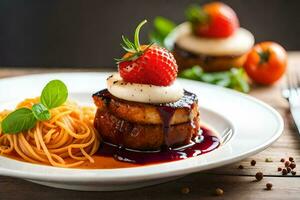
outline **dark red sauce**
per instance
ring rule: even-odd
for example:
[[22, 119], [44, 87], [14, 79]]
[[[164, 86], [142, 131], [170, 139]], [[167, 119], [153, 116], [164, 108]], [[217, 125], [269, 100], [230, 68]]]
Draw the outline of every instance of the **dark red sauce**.
[[102, 144], [97, 155], [108, 157], [114, 157], [115, 160], [119, 161], [132, 163], [139, 164], [151, 164], [167, 162], [185, 159], [187, 158], [199, 156], [206, 153], [210, 152], [214, 150], [220, 146], [220, 139], [210, 130], [206, 128], [202, 127], [200, 133], [197, 137], [193, 138], [190, 144], [185, 146], [172, 149], [167, 148], [159, 151], [140, 151], [130, 150], [110, 144], [106, 143]]
[[170, 126], [170, 123], [172, 118], [174, 114], [176, 109], [172, 107], [164, 106], [160, 106], [156, 108], [158, 110], [163, 123], [163, 130], [166, 143], [167, 143], [166, 145], [166, 146], [170, 146], [168, 145], [170, 144], [166, 142], [168, 141], [169, 141], [168, 138], [168, 134]]

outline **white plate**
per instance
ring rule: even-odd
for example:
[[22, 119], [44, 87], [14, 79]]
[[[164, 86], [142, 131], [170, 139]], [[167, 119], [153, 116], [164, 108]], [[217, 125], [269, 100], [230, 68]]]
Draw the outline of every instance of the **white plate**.
[[[187, 174], [217, 167], [238, 161], [251, 155], [255, 154], [271, 145], [281, 134], [283, 130], [283, 121], [280, 115], [272, 108], [264, 103], [246, 95], [227, 89], [215, 86], [188, 80], [180, 80], [184, 88], [197, 94], [199, 99], [199, 105], [201, 109], [201, 120], [217, 131], [223, 136], [227, 133], [232, 133], [233, 137], [228, 137], [224, 145], [216, 150], [204, 155], [184, 160], [148, 166], [132, 168], [97, 170], [71, 169], [66, 169], [39, 165], [22, 162], [0, 156], [0, 175], [22, 178], [41, 184], [61, 188], [78, 190], [103, 191], [122, 190], [136, 188], [167, 181]], [[4, 79], [0, 80], [0, 110], [7, 108], [13, 108], [17, 103], [25, 98], [38, 96], [46, 83], [53, 79], [62, 79], [67, 85], [72, 96], [82, 104], [92, 104], [91, 95], [105, 87], [105, 80], [108, 75], [107, 73], [57, 73], [53, 74], [34, 75]]]

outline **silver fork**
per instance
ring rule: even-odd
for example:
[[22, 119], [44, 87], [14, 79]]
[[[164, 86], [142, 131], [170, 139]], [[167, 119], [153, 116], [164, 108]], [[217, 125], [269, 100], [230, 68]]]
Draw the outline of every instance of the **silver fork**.
[[290, 71], [286, 76], [287, 87], [282, 90], [282, 95], [289, 103], [290, 111], [299, 134], [300, 134], [300, 78], [298, 73], [294, 71]]

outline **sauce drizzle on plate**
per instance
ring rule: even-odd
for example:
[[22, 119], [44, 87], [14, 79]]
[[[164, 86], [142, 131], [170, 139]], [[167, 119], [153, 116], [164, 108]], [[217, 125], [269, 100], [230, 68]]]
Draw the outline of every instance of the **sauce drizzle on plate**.
[[185, 146], [171, 149], [166, 148], [159, 151], [141, 151], [131, 150], [120, 147], [107, 143], [103, 143], [99, 150], [97, 154], [98, 156], [111, 157], [118, 161], [136, 164], [143, 164], [141, 165], [150, 164], [156, 164], [160, 163], [173, 161], [180, 160], [201, 155], [212, 151], [219, 147], [221, 143], [219, 138], [209, 129], [202, 127], [201, 129], [202, 133], [192, 139], [191, 143]]

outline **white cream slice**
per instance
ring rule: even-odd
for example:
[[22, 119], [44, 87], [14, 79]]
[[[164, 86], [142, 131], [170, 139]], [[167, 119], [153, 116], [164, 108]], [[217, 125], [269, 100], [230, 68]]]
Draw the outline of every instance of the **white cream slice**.
[[124, 100], [145, 103], [154, 103], [154, 104], [174, 102], [180, 99], [184, 95], [184, 91], [180, 84], [176, 80], [172, 85], [168, 86], [159, 86], [144, 84], [130, 83], [123, 81], [119, 73], [111, 75], [107, 80], [107, 88], [110, 93], [114, 96]]
[[255, 41], [254, 37], [251, 32], [243, 28], [239, 28], [233, 35], [227, 38], [204, 38], [198, 37], [193, 34], [189, 23], [185, 22], [176, 28], [173, 33], [175, 37], [176, 43], [179, 47], [196, 54], [201, 54], [213, 56], [223, 56], [230, 55], [230, 56], [234, 55], [238, 56], [247, 53], [253, 46]]

